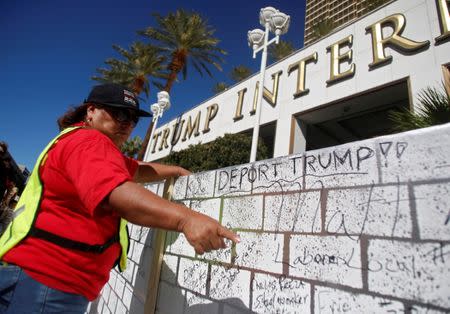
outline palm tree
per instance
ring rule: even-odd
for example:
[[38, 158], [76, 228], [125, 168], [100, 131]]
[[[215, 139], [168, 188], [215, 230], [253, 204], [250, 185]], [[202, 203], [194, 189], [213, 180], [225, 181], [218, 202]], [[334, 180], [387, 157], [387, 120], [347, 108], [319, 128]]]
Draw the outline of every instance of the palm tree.
[[313, 26], [314, 34], [314, 38], [317, 39], [318, 39], [330, 33], [334, 28], [335, 27], [333, 22], [332, 21], [328, 19], [325, 19], [317, 23]]
[[237, 83], [245, 79], [251, 75], [252, 74], [252, 70], [246, 66], [242, 65], [238, 65], [231, 70], [230, 74], [230, 78], [236, 83]]
[[219, 82], [215, 84], [212, 89], [213, 93], [217, 94], [224, 91], [228, 88], [228, 84], [227, 84], [224, 82]]
[[[167, 78], [167, 74], [164, 67], [165, 57], [160, 52], [160, 48], [139, 42], [134, 42], [131, 46], [129, 51], [117, 45], [113, 45], [113, 49], [117, 51], [122, 56], [122, 60], [111, 58], [104, 62], [110, 68], [97, 68], [98, 75], [94, 75], [91, 79], [106, 83], [119, 83], [131, 89], [138, 95], [144, 92], [147, 98], [150, 91], [150, 81], [159, 88], [161, 88], [161, 84], [153, 78]], [[122, 151], [129, 156], [133, 156], [139, 151], [142, 146], [142, 140], [134, 138], [127, 141], [122, 148]]]
[[368, 0], [367, 11], [371, 11], [375, 9], [380, 6], [386, 2], [388, 1], [386, 0]]
[[450, 122], [450, 96], [446, 92], [444, 87], [442, 91], [432, 87], [428, 87], [421, 91], [418, 96], [419, 108], [416, 113], [407, 109], [400, 111], [391, 111], [389, 114], [389, 119], [393, 122], [394, 126], [393, 132], [401, 132]]
[[[221, 64], [223, 62], [222, 55], [226, 55], [225, 51], [217, 47], [219, 40], [214, 36], [215, 30], [197, 13], [179, 9], [174, 13], [170, 13], [164, 17], [157, 13], [153, 14], [156, 20], [157, 26], [148, 28], [138, 33], [147, 38], [161, 49], [162, 53], [169, 58], [169, 63], [167, 67], [169, 72], [167, 80], [163, 90], [170, 92], [173, 84], [177, 79], [178, 75], [181, 71], [185, 80], [187, 76], [188, 65], [191, 65], [201, 76], [205, 73], [212, 77], [212, 74], [209, 68], [211, 65], [217, 69], [222, 71]], [[142, 159], [147, 148], [148, 143], [153, 125], [153, 121], [149, 126], [143, 142], [142, 148], [138, 155], [138, 159]]]
[[159, 78], [163, 79], [168, 77], [164, 67], [165, 58], [161, 53], [160, 48], [139, 42], [134, 42], [131, 46], [129, 51], [117, 45], [112, 46], [123, 58], [123, 60], [112, 58], [105, 61], [109, 68], [98, 68], [96, 71], [101, 75], [92, 77], [92, 79], [102, 82], [107, 82], [118, 83], [126, 86], [133, 90], [138, 95], [144, 92], [148, 98], [150, 87], [150, 77], [152, 83], [158, 87], [162, 84], [152, 78]]
[[269, 46], [268, 52], [269, 56], [273, 61], [276, 61], [280, 60], [289, 55], [295, 50], [291, 42], [280, 40], [278, 44]]
[[140, 150], [142, 146], [142, 140], [139, 136], [135, 136], [135, 137], [127, 141], [122, 145], [121, 150], [126, 156], [133, 158]]
[[178, 9], [175, 13], [170, 13], [164, 17], [157, 13], [153, 14], [158, 25], [157, 27], [149, 27], [139, 33], [154, 42], [170, 58], [170, 62], [168, 66], [169, 74], [164, 90], [169, 92], [179, 73], [182, 71], [184, 80], [187, 76], [187, 69], [189, 63], [202, 75], [206, 72], [209, 76], [213, 76], [207, 66], [212, 65], [222, 71], [221, 64], [223, 60], [221, 55], [226, 55], [225, 51], [217, 47], [219, 40], [214, 37], [215, 30], [197, 13], [193, 12], [187, 12], [182, 9]]

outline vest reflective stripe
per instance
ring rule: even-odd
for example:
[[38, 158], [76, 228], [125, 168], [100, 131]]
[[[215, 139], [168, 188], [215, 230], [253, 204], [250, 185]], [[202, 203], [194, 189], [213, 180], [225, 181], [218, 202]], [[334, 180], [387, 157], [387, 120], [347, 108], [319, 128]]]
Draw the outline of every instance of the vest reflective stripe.
[[[48, 144], [39, 157], [24, 190], [14, 211], [14, 217], [12, 221], [8, 226], [0, 238], [0, 258], [27, 236], [35, 222], [42, 197], [43, 188], [39, 172], [40, 166], [45, 162], [48, 152], [61, 136], [80, 128], [81, 127], [72, 127], [64, 130]], [[120, 271], [124, 271], [126, 267], [129, 238], [127, 228], [127, 221], [121, 218], [119, 229], [119, 240], [121, 247], [121, 252], [119, 264]]]
[[120, 227], [119, 240], [122, 249], [121, 252], [120, 260], [118, 265], [119, 269], [122, 273], [126, 268], [127, 264], [127, 257], [129, 245], [129, 237], [127, 225], [127, 221], [121, 217], [120, 222]]

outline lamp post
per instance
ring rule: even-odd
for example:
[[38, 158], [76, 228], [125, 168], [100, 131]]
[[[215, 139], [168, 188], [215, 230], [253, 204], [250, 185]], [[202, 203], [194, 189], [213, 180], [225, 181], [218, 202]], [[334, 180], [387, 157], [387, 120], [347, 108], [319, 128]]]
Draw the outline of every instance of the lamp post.
[[[260, 10], [260, 24], [265, 27], [265, 31], [257, 29], [248, 32], [248, 43], [253, 49], [253, 58], [256, 58], [257, 53], [262, 50], [262, 54], [259, 84], [257, 99], [257, 103], [255, 120], [253, 132], [251, 151], [250, 158], [250, 162], [254, 162], [256, 158], [257, 145], [259, 133], [259, 129], [261, 114], [262, 101], [264, 86], [265, 71], [267, 59], [267, 47], [274, 42], [277, 44], [279, 43], [279, 36], [286, 33], [288, 31], [290, 20], [290, 16], [283, 13], [272, 7], [267, 7]], [[275, 37], [269, 41], [269, 31], [275, 33]]]
[[157, 94], [157, 103], [152, 104], [151, 106], [151, 110], [153, 114], [152, 121], [152, 128], [149, 141], [145, 155], [144, 161], [145, 159], [146, 161], [149, 155], [150, 155], [152, 139], [155, 131], [158, 120], [163, 115], [164, 111], [165, 111], [170, 108], [170, 97], [167, 91], [162, 91]]

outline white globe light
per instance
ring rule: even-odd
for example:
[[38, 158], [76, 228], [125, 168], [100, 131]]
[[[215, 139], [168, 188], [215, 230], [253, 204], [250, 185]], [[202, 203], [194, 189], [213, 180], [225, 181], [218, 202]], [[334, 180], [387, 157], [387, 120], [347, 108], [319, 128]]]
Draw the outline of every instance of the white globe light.
[[165, 98], [169, 99], [170, 97], [168, 92], [166, 91], [161, 91], [157, 93], [157, 96], [158, 100]]
[[157, 94], [158, 102], [158, 104], [160, 107], [162, 111], [169, 109], [170, 105], [170, 98], [169, 93], [165, 91], [162, 91]]
[[253, 49], [256, 49], [261, 46], [264, 42], [265, 33], [263, 30], [259, 29], [255, 29], [253, 30], [248, 32], [248, 43], [250, 47], [251, 45]]
[[285, 14], [281, 12], [277, 12], [272, 15], [270, 19], [270, 30], [273, 32], [278, 36], [284, 34], [288, 31], [290, 23], [290, 16]]
[[278, 10], [272, 7], [265, 7], [260, 10], [260, 23], [263, 27], [264, 26], [269, 22], [271, 17], [274, 13], [278, 12]]
[[153, 116], [155, 116], [159, 114], [160, 107], [158, 103], [155, 103], [151, 105], [151, 110], [153, 114]]

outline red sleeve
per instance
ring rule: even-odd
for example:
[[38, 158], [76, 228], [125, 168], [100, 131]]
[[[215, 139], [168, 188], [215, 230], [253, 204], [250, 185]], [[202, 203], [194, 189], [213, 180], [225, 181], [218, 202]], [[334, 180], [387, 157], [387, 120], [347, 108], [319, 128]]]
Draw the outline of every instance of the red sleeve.
[[65, 170], [67, 177], [73, 184], [81, 201], [89, 212], [92, 215], [102, 200], [115, 188], [126, 181], [131, 181], [133, 175], [137, 168], [137, 161], [132, 162], [125, 157], [108, 137], [95, 130], [80, 130], [68, 138], [63, 160], [61, 167]]
[[126, 159], [127, 164], [127, 168], [128, 168], [132, 177], [134, 177], [135, 174], [139, 166], [139, 164], [137, 160], [124, 156]]

